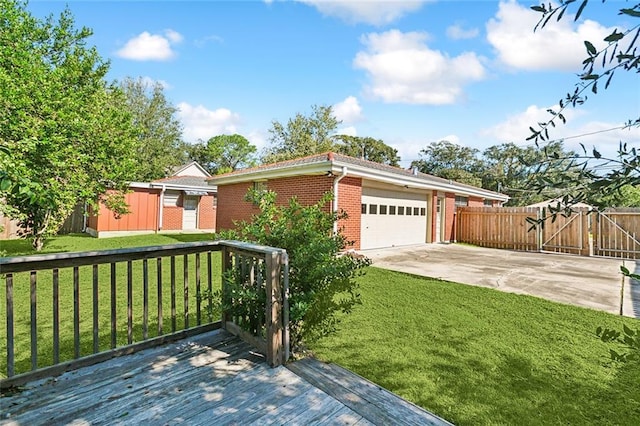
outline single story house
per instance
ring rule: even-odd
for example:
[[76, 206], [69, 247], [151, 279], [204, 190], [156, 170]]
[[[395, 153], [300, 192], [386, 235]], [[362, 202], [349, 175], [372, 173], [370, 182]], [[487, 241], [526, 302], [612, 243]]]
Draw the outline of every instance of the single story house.
[[132, 182], [129, 186], [130, 191], [124, 196], [131, 212], [125, 215], [117, 216], [102, 203], [98, 214], [88, 214], [86, 232], [98, 237], [104, 237], [162, 232], [216, 232], [216, 210], [217, 206], [216, 187], [208, 184], [207, 179], [212, 176], [197, 163], [193, 162], [174, 170], [173, 176], [151, 182]]
[[217, 229], [232, 229], [236, 220], [249, 220], [257, 211], [257, 207], [243, 199], [249, 188], [254, 187], [272, 190], [278, 194], [277, 203], [286, 203], [289, 198], [296, 196], [301, 203], [308, 205], [316, 203], [323, 194], [331, 191], [334, 195], [333, 206], [327, 206], [327, 210], [345, 211], [349, 217], [335, 224], [335, 229], [340, 228], [349, 241], [353, 241], [351, 248], [366, 249], [434, 242], [447, 242], [454, 239], [454, 215], [456, 206], [500, 206], [510, 198], [506, 195], [417, 172], [329, 152], [292, 160], [250, 168], [208, 178], [209, 183], [216, 186], [218, 199], [217, 220]]

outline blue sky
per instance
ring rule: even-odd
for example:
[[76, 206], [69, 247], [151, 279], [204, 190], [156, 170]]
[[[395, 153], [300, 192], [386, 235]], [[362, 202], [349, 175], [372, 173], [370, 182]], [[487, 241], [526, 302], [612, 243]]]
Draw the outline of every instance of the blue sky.
[[[617, 14], [617, 9], [629, 4], [621, 1], [591, 2], [579, 22], [567, 19], [534, 33], [538, 15], [528, 9], [535, 2], [495, 1], [305, 1], [117, 1], [32, 1], [27, 8], [38, 17], [59, 13], [68, 4], [79, 26], [87, 26], [95, 31], [90, 43], [96, 46], [102, 57], [111, 61], [110, 79], [142, 78], [163, 83], [167, 98], [178, 107], [185, 140], [192, 142], [224, 133], [241, 133], [260, 148], [267, 146], [272, 119], [285, 122], [297, 113], [309, 114], [313, 105], [333, 105], [336, 117], [342, 120], [340, 133], [377, 138], [399, 150], [405, 168], [431, 142], [443, 139], [480, 150], [505, 141], [527, 145], [528, 127], [548, 117], [545, 111], [573, 88], [585, 54], [583, 39], [602, 40], [614, 27], [629, 28], [636, 23]], [[626, 120], [640, 116], [640, 84], [637, 74], [617, 73], [610, 89], [599, 93], [581, 107], [567, 111], [568, 124], [553, 130], [550, 136], [562, 138], [601, 131], [595, 135], [567, 139], [564, 145], [573, 149], [580, 142], [612, 154], [621, 140], [640, 148], [640, 129], [605, 131], [622, 125]]]

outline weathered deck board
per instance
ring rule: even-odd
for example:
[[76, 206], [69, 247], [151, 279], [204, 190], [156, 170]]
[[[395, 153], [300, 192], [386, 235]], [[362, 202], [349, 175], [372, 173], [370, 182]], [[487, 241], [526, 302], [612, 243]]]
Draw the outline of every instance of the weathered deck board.
[[305, 379], [313, 385], [343, 403], [348, 407], [374, 424], [415, 425], [451, 425], [448, 422], [384, 389], [377, 385], [345, 369], [334, 364], [326, 364], [312, 358], [306, 358], [291, 364], [287, 367], [301, 377]]
[[[77, 424], [168, 425], [174, 424], [205, 425], [215, 424], [292, 425], [334, 424], [367, 426], [373, 424], [399, 424], [399, 418], [413, 424], [444, 424], [431, 421], [435, 417], [366, 381], [371, 387], [364, 387], [360, 378], [343, 369], [331, 370], [314, 360], [294, 363], [289, 367], [269, 368], [263, 357], [252, 352], [249, 345], [221, 330], [212, 332], [134, 354], [120, 357], [64, 374], [58, 377], [29, 383], [21, 393], [0, 398], [0, 426]], [[327, 388], [323, 382], [334, 372], [336, 385]], [[353, 404], [353, 395], [366, 400], [366, 404]], [[358, 390], [345, 390], [348, 384], [359, 386]], [[380, 414], [379, 410], [389, 410], [387, 414]]]

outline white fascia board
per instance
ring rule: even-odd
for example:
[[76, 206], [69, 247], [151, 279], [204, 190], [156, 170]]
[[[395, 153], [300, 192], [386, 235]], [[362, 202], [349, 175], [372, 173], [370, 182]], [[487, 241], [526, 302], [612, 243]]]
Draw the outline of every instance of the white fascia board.
[[148, 189], [153, 187], [151, 183], [145, 182], [130, 182], [129, 185], [130, 188], [135, 188]]
[[343, 163], [336, 161], [332, 170], [335, 174], [340, 172], [343, 167], [347, 167], [349, 171], [349, 175], [400, 186], [408, 186], [415, 189], [436, 190], [465, 195], [477, 196], [506, 202], [509, 198], [508, 196], [487, 191], [480, 188], [471, 188], [460, 186], [453, 182], [451, 184], [436, 182], [430, 182], [418, 177], [408, 176], [401, 176], [381, 170], [373, 169], [347, 163]]
[[177, 184], [165, 184], [156, 182], [150, 184], [150, 188], [162, 188], [174, 190], [199, 190], [209, 192], [217, 192], [217, 186], [213, 185], [207, 186], [181, 185]]
[[224, 177], [216, 177], [208, 180], [215, 180], [216, 185], [223, 185], [246, 182], [250, 182], [302, 175], [317, 174], [321, 174], [326, 173], [332, 170], [332, 163], [329, 161], [324, 161], [319, 163], [303, 164], [293, 166], [285, 168], [268, 169], [263, 171], [259, 171], [237, 175], [232, 175]]

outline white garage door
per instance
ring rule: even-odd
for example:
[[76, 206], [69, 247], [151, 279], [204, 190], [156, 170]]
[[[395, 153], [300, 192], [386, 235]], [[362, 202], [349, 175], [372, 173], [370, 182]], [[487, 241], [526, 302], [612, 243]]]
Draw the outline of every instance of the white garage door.
[[363, 188], [361, 226], [361, 249], [377, 248], [425, 243], [427, 234], [427, 209], [426, 194], [413, 193], [371, 188]]

